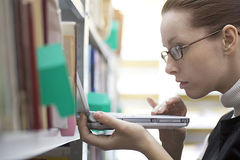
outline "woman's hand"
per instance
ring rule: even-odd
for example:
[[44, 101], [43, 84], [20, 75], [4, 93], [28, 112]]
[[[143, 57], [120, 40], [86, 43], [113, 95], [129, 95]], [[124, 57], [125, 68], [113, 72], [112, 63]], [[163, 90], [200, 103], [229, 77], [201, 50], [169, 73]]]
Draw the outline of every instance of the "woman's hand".
[[[159, 110], [153, 111], [152, 114], [155, 115], [171, 115], [182, 116], [186, 116], [187, 110], [187, 109], [184, 103], [180, 97], [173, 97], [171, 98], [164, 103]], [[158, 105], [152, 98], [147, 98], [148, 103], [154, 108], [155, 107]]]
[[[181, 128], [179, 129], [160, 129], [159, 132], [159, 136], [163, 146], [166, 150], [173, 158], [175, 160], [181, 159], [181, 156], [183, 147], [183, 143], [186, 136], [186, 130], [185, 128]], [[187, 110], [187, 109], [184, 103], [180, 97], [173, 97], [168, 100], [157, 110], [155, 110], [153, 109], [152, 115], [169, 115], [186, 116]], [[152, 98], [148, 98], [147, 100], [149, 104], [153, 107], [155, 107], [158, 105], [157, 104]]]
[[115, 128], [115, 132], [110, 136], [97, 136], [91, 133], [91, 132], [87, 127], [87, 119], [85, 115], [81, 113], [80, 120], [78, 121], [81, 140], [85, 141], [90, 144], [94, 145], [105, 150], [116, 149], [123, 149], [142, 150], [143, 144], [141, 143], [145, 142], [142, 140], [148, 136], [149, 136], [146, 130], [141, 126], [136, 124], [130, 123], [113, 118], [109, 116], [102, 112], [96, 112], [94, 115], [97, 121], [106, 125], [110, 127]]
[[87, 126], [87, 119], [85, 115], [83, 114], [80, 115], [80, 119], [78, 119], [78, 127], [80, 134], [81, 140], [85, 141], [85, 142], [98, 147], [104, 150], [121, 149], [127, 149], [136, 150], [141, 152], [146, 155], [149, 159], [155, 160], [166, 159], [171, 159], [171, 158], [168, 154], [156, 140], [141, 126], [137, 124], [132, 123], [116, 119], [102, 112], [96, 112], [94, 115], [95, 119], [101, 123], [110, 127], [115, 128], [115, 129], [114, 133], [110, 136], [98, 136], [91, 133]]

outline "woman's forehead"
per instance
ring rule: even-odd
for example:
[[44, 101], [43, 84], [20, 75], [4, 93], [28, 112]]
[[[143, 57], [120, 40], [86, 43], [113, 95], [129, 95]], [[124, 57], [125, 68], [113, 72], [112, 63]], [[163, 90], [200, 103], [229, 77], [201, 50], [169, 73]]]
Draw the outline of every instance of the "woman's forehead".
[[189, 12], [178, 10], [171, 10], [163, 14], [161, 25], [161, 33], [163, 41], [164, 44], [168, 44], [171, 43], [172, 40], [176, 38], [180, 35], [187, 33], [191, 33], [191, 31], [195, 28], [191, 27], [191, 15]]

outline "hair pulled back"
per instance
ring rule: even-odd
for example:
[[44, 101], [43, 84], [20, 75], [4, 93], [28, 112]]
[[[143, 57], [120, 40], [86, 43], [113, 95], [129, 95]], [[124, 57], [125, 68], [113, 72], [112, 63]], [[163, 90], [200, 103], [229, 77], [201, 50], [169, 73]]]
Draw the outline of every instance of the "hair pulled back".
[[205, 27], [211, 31], [217, 30], [222, 28], [223, 27], [228, 24], [232, 24], [236, 27], [240, 27], [240, 0], [167, 0], [162, 10], [162, 15], [170, 10], [175, 10], [173, 9], [179, 10], [190, 11], [188, 12], [192, 13], [192, 18], [191, 23], [193, 27]]

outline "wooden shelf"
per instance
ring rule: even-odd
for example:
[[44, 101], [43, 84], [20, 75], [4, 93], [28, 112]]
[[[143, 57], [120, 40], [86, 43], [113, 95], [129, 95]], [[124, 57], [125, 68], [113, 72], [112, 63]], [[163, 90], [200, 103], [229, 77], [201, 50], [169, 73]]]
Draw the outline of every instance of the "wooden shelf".
[[65, 144], [70, 142], [73, 141], [80, 139], [80, 135], [79, 134], [77, 126], [76, 129], [74, 136], [64, 137], [60, 135], [60, 131], [58, 129], [54, 129], [37, 131], [25, 131], [11, 132], [1, 133], [0, 138], [0, 151], [1, 159], [27, 159], [41, 154], [48, 151]]

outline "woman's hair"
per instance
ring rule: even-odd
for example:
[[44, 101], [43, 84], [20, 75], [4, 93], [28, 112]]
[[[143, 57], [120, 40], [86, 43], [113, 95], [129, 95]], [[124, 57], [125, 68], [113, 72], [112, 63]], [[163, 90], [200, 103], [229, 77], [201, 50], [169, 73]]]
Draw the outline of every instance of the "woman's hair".
[[225, 25], [230, 24], [234, 25], [236, 27], [240, 27], [240, 0], [167, 0], [162, 10], [162, 15], [170, 10], [176, 9], [177, 10], [190, 11], [191, 14], [192, 12], [192, 18], [191, 22], [193, 27], [205, 27], [209, 29], [209, 31], [212, 31], [220, 29], [225, 26]]

